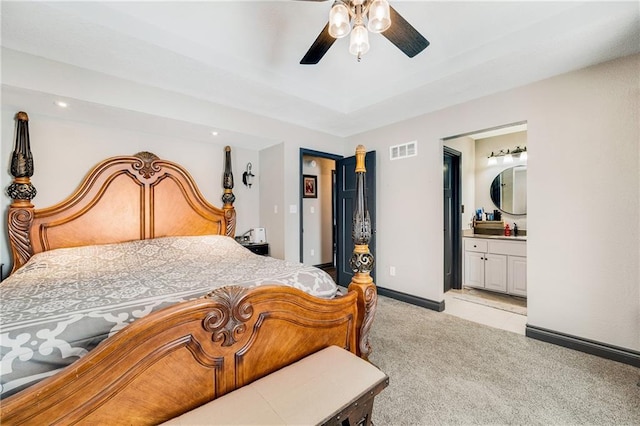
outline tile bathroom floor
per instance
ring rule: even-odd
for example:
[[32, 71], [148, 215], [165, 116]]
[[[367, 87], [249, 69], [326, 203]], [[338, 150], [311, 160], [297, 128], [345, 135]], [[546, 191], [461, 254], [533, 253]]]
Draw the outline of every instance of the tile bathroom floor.
[[527, 321], [527, 316], [522, 315], [456, 298], [454, 298], [454, 293], [450, 292], [444, 293], [445, 309], [443, 312], [461, 318], [488, 326], [513, 332], [524, 335]]

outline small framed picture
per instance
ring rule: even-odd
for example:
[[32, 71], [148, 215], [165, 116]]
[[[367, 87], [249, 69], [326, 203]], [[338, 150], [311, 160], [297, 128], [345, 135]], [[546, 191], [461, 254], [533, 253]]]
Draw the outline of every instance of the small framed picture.
[[303, 175], [303, 198], [317, 198], [317, 176], [311, 175]]

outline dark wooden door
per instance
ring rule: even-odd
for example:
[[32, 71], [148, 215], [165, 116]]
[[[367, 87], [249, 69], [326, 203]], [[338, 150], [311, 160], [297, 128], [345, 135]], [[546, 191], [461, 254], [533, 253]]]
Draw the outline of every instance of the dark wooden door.
[[[338, 285], [348, 286], [353, 275], [349, 262], [354, 246], [352, 238], [352, 224], [356, 193], [355, 163], [356, 165], [355, 155], [336, 161], [337, 183], [337, 237], [336, 264]], [[375, 243], [376, 239], [375, 200], [375, 171], [376, 155], [374, 150], [366, 154], [365, 161], [366, 172], [365, 191], [371, 223], [372, 237], [369, 246], [370, 251], [374, 257], [374, 269], [370, 272], [375, 281]]]
[[460, 153], [447, 147], [444, 147], [443, 163], [444, 201], [444, 222], [443, 226], [444, 230], [444, 292], [448, 291], [453, 288], [458, 289], [462, 288], [461, 275], [461, 246], [460, 191]]

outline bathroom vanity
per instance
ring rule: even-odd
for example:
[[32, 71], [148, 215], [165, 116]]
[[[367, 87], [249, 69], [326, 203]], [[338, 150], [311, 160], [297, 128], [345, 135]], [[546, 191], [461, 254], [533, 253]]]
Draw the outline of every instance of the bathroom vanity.
[[463, 238], [463, 270], [463, 286], [472, 287], [524, 297], [527, 295], [527, 280], [526, 237], [512, 237], [474, 234]]

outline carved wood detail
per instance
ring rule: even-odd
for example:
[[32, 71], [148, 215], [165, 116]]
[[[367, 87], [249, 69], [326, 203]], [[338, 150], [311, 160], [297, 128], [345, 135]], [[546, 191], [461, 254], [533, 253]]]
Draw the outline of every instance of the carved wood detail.
[[31, 152], [28, 125], [29, 118], [26, 112], [21, 111], [16, 114], [15, 119], [17, 123], [16, 135], [16, 139], [13, 152], [10, 171], [14, 178], [29, 178], [33, 176], [34, 170], [33, 157]]
[[231, 208], [233, 209], [225, 209], [225, 214], [226, 224], [225, 235], [230, 237], [234, 237], [235, 233], [236, 225], [236, 214], [235, 209]]
[[377, 293], [374, 284], [366, 287], [364, 294], [364, 300], [365, 312], [360, 331], [359, 348], [363, 358], [368, 359], [368, 358], [372, 351], [369, 337], [370, 335], [370, 331], [375, 315], [377, 304]]
[[29, 235], [29, 231], [34, 217], [34, 208], [21, 208], [9, 207], [8, 222], [9, 226], [8, 233], [14, 261], [13, 264], [12, 272], [16, 270], [27, 262], [32, 255], [33, 251]]
[[223, 209], [225, 213], [226, 224], [225, 235], [230, 237], [234, 237], [236, 224], [236, 213], [233, 204], [235, 201], [235, 195], [233, 194], [234, 182], [231, 161], [231, 148], [228, 146], [225, 147], [225, 162], [223, 178], [223, 184], [224, 192], [222, 196], [223, 205]]
[[253, 307], [248, 303], [242, 301], [247, 292], [246, 287], [236, 286], [228, 286], [217, 289], [204, 296], [217, 302], [218, 306], [207, 315], [203, 321], [203, 325], [204, 329], [212, 333], [212, 341], [217, 342], [222, 341], [222, 346], [231, 346], [237, 342], [237, 338], [247, 330], [246, 323], [253, 314]]
[[7, 195], [14, 200], [32, 200], [37, 194], [37, 190], [30, 181], [29, 183], [28, 178], [22, 178], [24, 180], [28, 180], [25, 182], [20, 182], [21, 178], [20, 178], [16, 178], [12, 184], [7, 188]]
[[146, 179], [148, 179], [156, 173], [160, 171], [161, 167], [155, 163], [159, 158], [154, 154], [150, 152], [145, 151], [137, 153], [133, 156], [136, 157], [141, 161], [132, 164], [132, 168], [137, 171]]
[[34, 217], [34, 209], [30, 201], [36, 196], [37, 192], [30, 179], [34, 172], [33, 158], [30, 146], [28, 123], [29, 119], [27, 113], [20, 111], [15, 115], [16, 125], [16, 138], [12, 155], [10, 170], [13, 177], [13, 181], [6, 190], [7, 195], [12, 198], [13, 202], [10, 206], [7, 219], [9, 240], [11, 252], [14, 259], [11, 273], [24, 264], [34, 254], [29, 233]]

